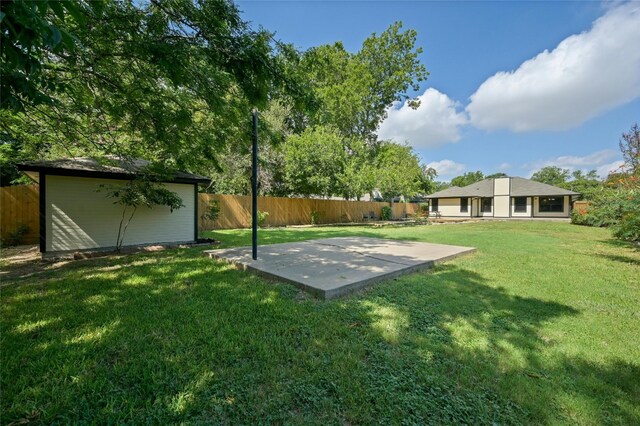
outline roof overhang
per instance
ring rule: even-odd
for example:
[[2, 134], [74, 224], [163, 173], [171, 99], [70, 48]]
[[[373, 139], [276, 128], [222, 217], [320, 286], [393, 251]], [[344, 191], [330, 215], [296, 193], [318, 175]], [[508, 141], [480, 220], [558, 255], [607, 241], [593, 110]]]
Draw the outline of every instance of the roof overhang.
[[[18, 169], [23, 172], [34, 181], [39, 182], [39, 178], [40, 174], [51, 175], [77, 177], [95, 178], [102, 179], [127, 180], [132, 180], [142, 175], [134, 172], [120, 172], [92, 170], [74, 169], [58, 167], [51, 167], [30, 163], [20, 163], [16, 165]], [[160, 182], [173, 183], [196, 184], [209, 184], [210, 180], [204, 177], [194, 176], [192, 177], [184, 177], [176, 176], [172, 178], [159, 180]]]

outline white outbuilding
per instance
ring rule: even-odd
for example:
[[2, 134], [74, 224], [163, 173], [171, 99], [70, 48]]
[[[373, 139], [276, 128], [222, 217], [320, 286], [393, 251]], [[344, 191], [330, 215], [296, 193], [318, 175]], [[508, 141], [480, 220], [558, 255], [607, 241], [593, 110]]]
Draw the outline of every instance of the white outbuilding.
[[[115, 184], [125, 184], [141, 175], [149, 163], [143, 160], [110, 160], [107, 165], [91, 158], [73, 158], [67, 159], [26, 162], [17, 167], [39, 184], [40, 234], [40, 251], [44, 257], [61, 255], [79, 251], [113, 249], [116, 245], [118, 230], [123, 212], [123, 206], [115, 203], [113, 198], [107, 197], [105, 188]], [[184, 172], [177, 172], [163, 179], [161, 184], [181, 198], [184, 207], [172, 210], [167, 206], [139, 207], [132, 219], [124, 237], [123, 246], [139, 246], [155, 244], [193, 243], [198, 237], [198, 185], [209, 183], [209, 178]]]

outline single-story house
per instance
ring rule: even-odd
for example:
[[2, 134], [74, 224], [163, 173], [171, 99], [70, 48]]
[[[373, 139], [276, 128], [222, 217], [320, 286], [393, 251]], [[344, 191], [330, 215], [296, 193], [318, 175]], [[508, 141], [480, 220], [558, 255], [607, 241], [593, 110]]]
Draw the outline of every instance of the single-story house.
[[571, 202], [571, 197], [581, 195], [576, 192], [546, 184], [518, 177], [504, 177], [493, 179], [486, 179], [464, 187], [453, 187], [428, 195], [431, 212], [436, 212], [443, 217], [477, 217], [522, 218], [530, 217], [537, 218], [570, 218]]
[[[124, 206], [115, 203], [115, 199], [107, 197], [104, 185], [123, 184], [139, 176], [149, 162], [142, 160], [127, 161], [112, 159], [107, 165], [90, 158], [73, 158], [67, 159], [27, 162], [19, 164], [18, 168], [39, 184], [40, 234], [40, 250], [43, 256], [52, 256], [78, 251], [115, 248]], [[198, 185], [211, 182], [208, 178], [184, 172], [177, 172], [161, 184], [181, 197], [184, 207], [172, 211], [167, 206], [139, 207], [133, 217], [124, 237], [123, 246], [195, 242], [198, 236]]]

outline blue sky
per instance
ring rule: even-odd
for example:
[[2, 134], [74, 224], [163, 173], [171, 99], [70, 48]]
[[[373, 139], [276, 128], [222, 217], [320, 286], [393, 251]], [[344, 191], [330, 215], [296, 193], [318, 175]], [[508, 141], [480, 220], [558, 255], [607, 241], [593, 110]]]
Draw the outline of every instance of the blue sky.
[[418, 32], [417, 45], [423, 48], [421, 59], [431, 74], [415, 95], [423, 100], [418, 111], [397, 104], [389, 110], [389, 116], [380, 129], [380, 136], [411, 144], [424, 162], [436, 168], [443, 181], [466, 171], [481, 170], [485, 173], [505, 172], [511, 175], [528, 177], [534, 171], [546, 165], [585, 170], [596, 169], [602, 175], [619, 165], [621, 157], [618, 148], [619, 136], [640, 118], [640, 2], [516, 2], [344, 1], [238, 1], [244, 19], [275, 32], [277, 37], [302, 49], [341, 40], [348, 50], [355, 52], [372, 32], [380, 33], [396, 20]]

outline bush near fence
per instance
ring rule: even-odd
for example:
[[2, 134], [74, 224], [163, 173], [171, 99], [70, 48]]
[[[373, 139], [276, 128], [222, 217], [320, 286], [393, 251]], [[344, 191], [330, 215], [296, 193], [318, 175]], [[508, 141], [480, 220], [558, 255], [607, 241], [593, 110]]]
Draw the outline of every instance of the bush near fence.
[[[258, 197], [258, 207], [260, 211], [267, 212], [265, 226], [307, 225], [312, 223], [312, 214], [316, 217], [315, 223], [321, 224], [361, 222], [372, 213], [377, 219], [381, 218], [383, 206], [390, 206], [387, 202], [352, 201], [277, 197]], [[39, 239], [39, 196], [38, 185], [19, 185], [0, 188], [0, 236], [6, 238], [23, 224], [29, 229], [23, 240], [24, 244], [36, 244]], [[199, 213], [200, 229], [222, 229], [247, 228], [251, 226], [251, 196], [224, 195], [200, 193], [199, 198]], [[416, 214], [419, 210], [419, 205], [414, 203], [395, 203], [392, 207], [392, 219], [402, 219]], [[210, 200], [219, 200], [220, 212], [217, 219], [213, 221], [202, 218], [200, 213], [204, 212]]]

